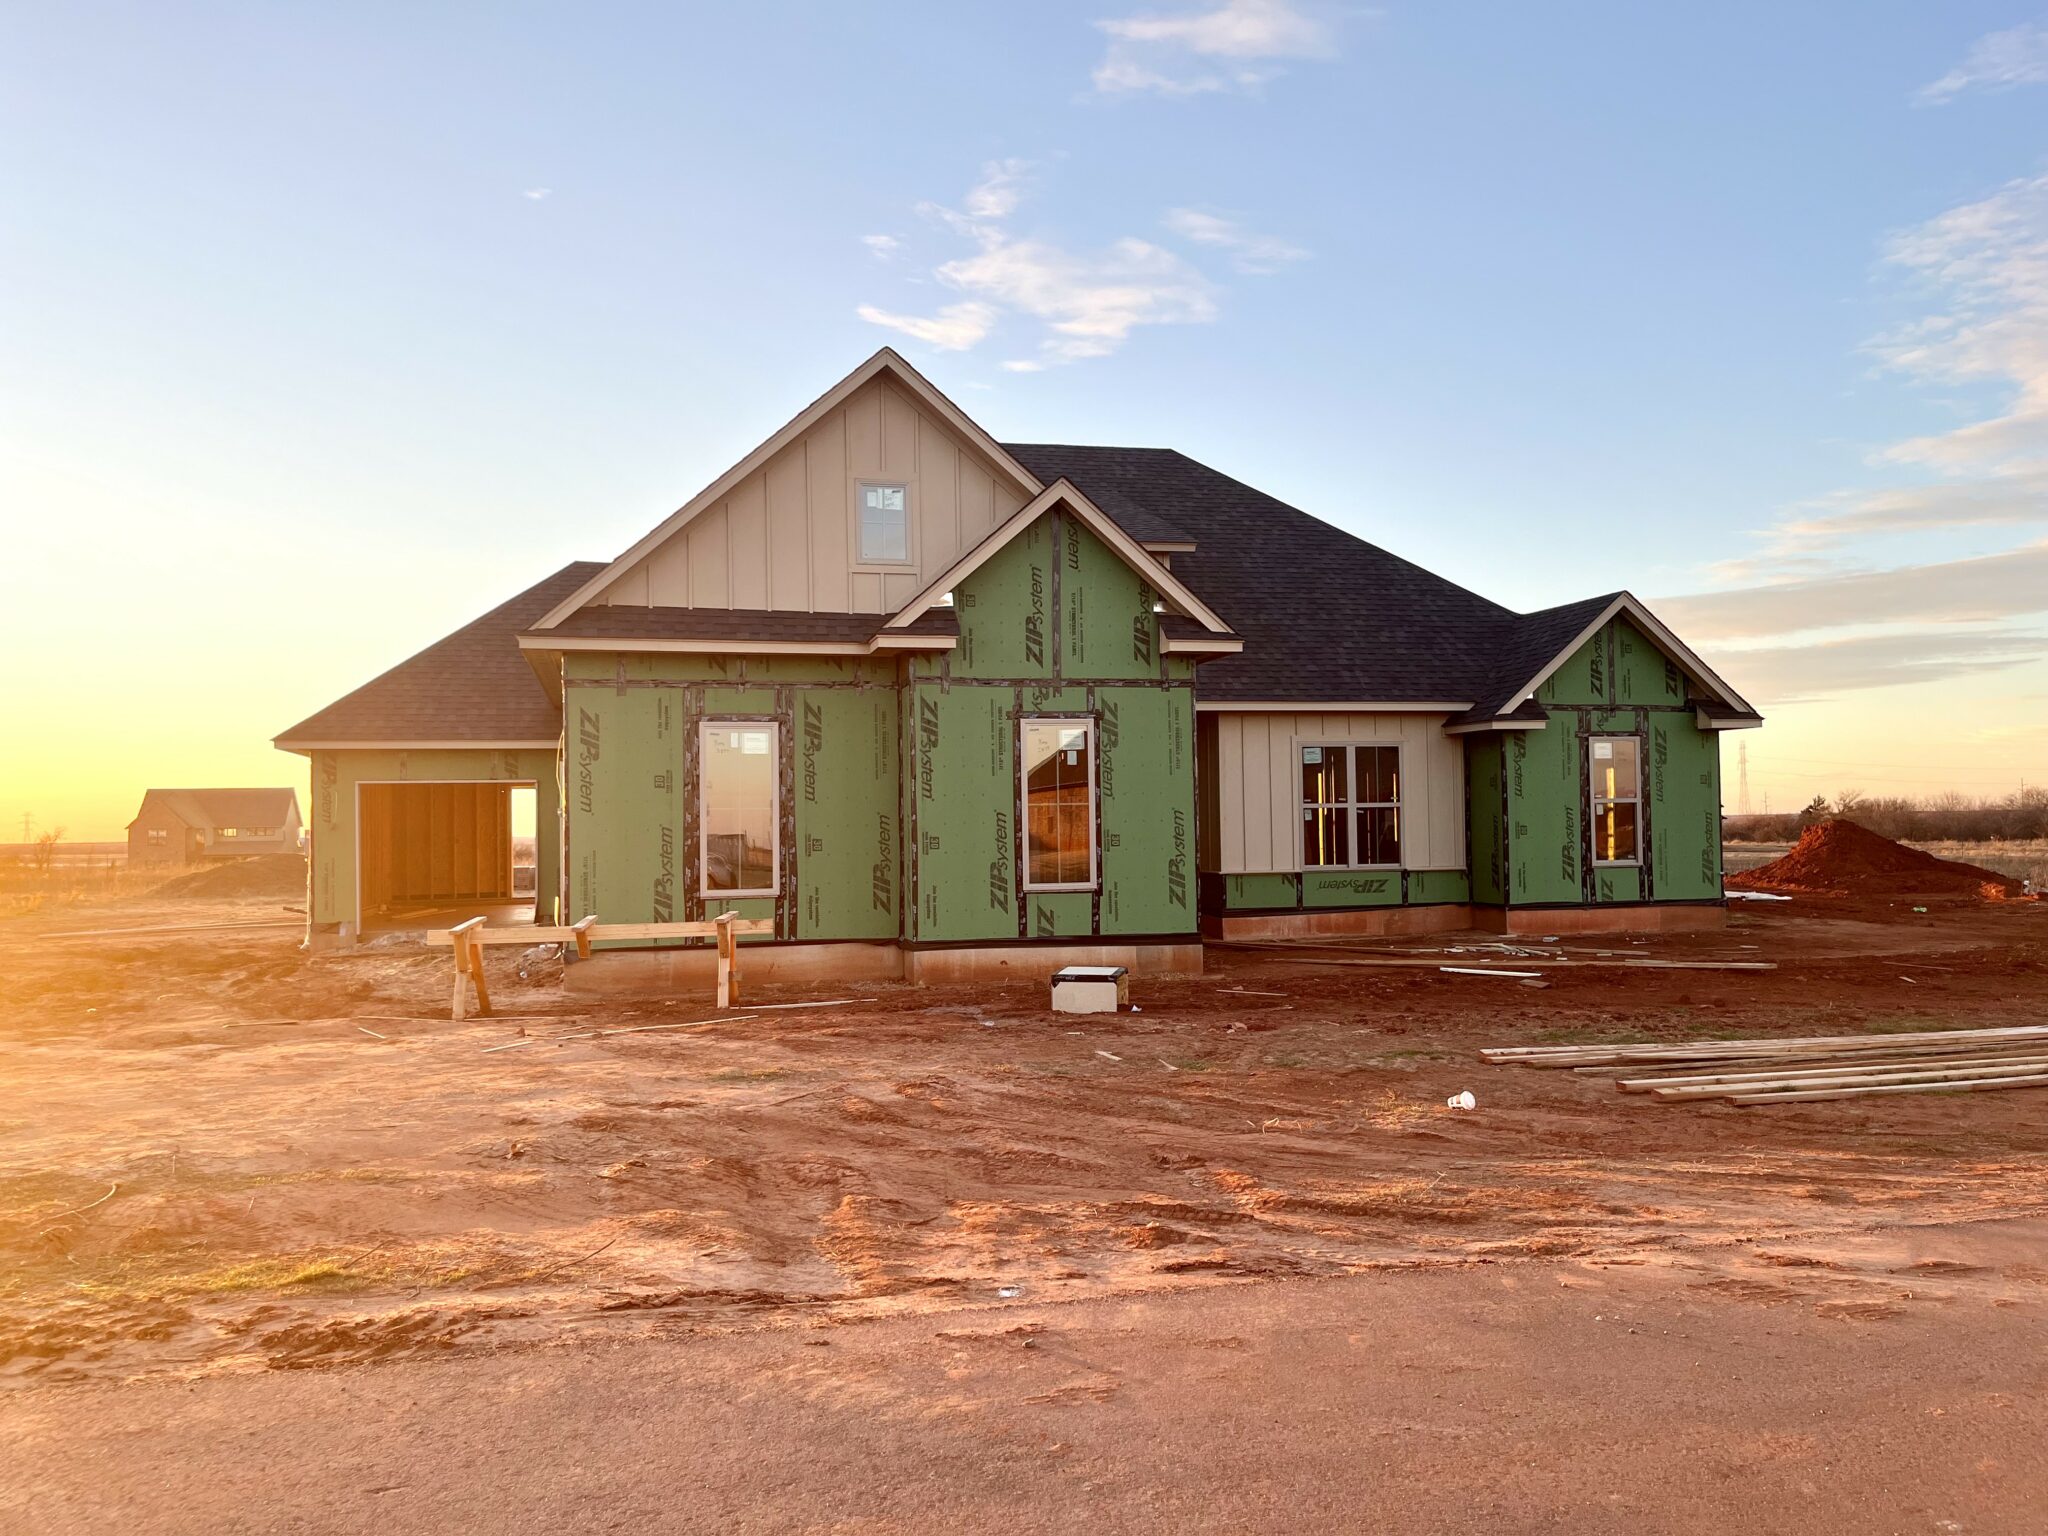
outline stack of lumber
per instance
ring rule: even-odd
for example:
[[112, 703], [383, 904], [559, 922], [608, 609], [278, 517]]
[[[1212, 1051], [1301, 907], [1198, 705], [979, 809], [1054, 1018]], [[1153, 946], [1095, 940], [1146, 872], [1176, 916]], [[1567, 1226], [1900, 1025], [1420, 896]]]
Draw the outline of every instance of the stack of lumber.
[[1969, 1091], [2048, 1086], [2048, 1025], [1876, 1035], [1701, 1041], [1667, 1044], [1542, 1046], [1490, 1048], [1479, 1053], [1488, 1063], [1567, 1069], [1583, 1074], [1616, 1075], [1618, 1089], [1673, 1101], [1722, 1100], [1746, 1106], [1929, 1092]]

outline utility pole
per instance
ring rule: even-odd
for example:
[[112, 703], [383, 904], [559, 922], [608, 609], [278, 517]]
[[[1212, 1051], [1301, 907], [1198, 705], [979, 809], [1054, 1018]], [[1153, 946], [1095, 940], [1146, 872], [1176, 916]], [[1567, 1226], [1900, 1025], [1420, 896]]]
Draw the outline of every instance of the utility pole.
[[1740, 815], [1747, 816], [1751, 814], [1751, 803], [1747, 759], [1747, 744], [1745, 740], [1739, 744], [1738, 758], [1739, 768], [1738, 811]]
[[32, 841], [32, 813], [24, 811], [22, 819], [22, 841], [25, 846]]

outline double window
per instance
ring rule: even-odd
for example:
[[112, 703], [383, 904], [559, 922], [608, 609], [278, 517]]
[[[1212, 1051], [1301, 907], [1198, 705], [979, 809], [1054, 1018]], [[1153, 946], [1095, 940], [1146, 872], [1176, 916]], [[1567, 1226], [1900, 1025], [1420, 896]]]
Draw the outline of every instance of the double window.
[[1640, 862], [1641, 767], [1640, 738], [1632, 736], [1594, 737], [1590, 744], [1592, 841], [1594, 864], [1634, 865]]
[[146, 829], [146, 841], [148, 846], [159, 847], [168, 845], [168, 830], [161, 828]]
[[856, 543], [856, 564], [910, 564], [909, 487], [905, 482], [863, 482], [858, 483], [858, 519]]
[[707, 897], [773, 896], [777, 893], [779, 860], [779, 760], [777, 727], [771, 722], [705, 721], [700, 728], [699, 783], [699, 818], [701, 894]]
[[1024, 889], [1028, 891], [1091, 890], [1096, 883], [1094, 787], [1095, 783], [1095, 728], [1092, 718], [1023, 721], [1021, 737], [1021, 796], [1023, 807], [1025, 856]]
[[1397, 868], [1401, 865], [1400, 747], [1387, 745], [1323, 744], [1302, 746], [1299, 750], [1301, 797], [1301, 859], [1303, 868]]

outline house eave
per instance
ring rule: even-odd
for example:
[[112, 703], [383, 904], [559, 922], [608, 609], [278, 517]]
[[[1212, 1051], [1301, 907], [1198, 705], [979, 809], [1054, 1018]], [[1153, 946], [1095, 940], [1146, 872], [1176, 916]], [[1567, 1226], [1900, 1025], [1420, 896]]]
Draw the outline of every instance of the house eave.
[[272, 745], [278, 750], [304, 755], [319, 751], [389, 750], [552, 750], [559, 744], [557, 737], [543, 739], [400, 739], [296, 740], [288, 738], [273, 738]]

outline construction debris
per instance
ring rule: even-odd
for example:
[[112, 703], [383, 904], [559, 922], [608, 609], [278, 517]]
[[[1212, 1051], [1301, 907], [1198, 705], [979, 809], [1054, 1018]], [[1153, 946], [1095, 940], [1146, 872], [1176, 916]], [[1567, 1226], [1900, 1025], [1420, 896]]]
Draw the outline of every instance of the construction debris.
[[2048, 1085], [2048, 1025], [1876, 1035], [1702, 1041], [1663, 1045], [1503, 1047], [1480, 1051], [1489, 1063], [1568, 1069], [1583, 1073], [1648, 1072], [1654, 1075], [1619, 1077], [1619, 1090], [1677, 1102], [1717, 1100], [1748, 1106], [1919, 1092], [1975, 1091]]

